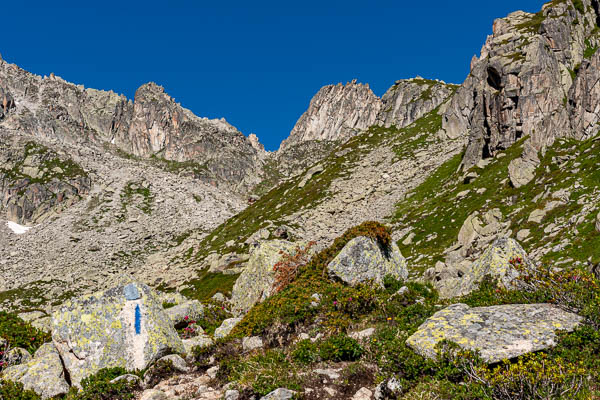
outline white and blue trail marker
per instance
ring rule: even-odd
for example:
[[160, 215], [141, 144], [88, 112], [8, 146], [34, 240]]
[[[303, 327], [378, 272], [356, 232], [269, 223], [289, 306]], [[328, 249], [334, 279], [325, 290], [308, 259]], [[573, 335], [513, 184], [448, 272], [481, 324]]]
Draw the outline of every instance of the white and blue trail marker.
[[[141, 296], [137, 287], [133, 284], [130, 284], [124, 287], [124, 295], [127, 301], [134, 301], [140, 299]], [[137, 304], [135, 309], [134, 320], [135, 334], [138, 335], [141, 333], [141, 313], [140, 306], [141, 305]]]

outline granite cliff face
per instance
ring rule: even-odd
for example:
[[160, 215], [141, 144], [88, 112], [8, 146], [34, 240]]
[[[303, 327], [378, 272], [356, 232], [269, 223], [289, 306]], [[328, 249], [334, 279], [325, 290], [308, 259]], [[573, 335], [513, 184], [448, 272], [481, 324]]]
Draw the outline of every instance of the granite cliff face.
[[448, 85], [441, 81], [429, 80], [418, 77], [413, 79], [398, 81], [380, 98], [373, 93], [368, 85], [358, 83], [354, 80], [344, 85], [340, 84], [325, 86], [313, 97], [307, 110], [300, 118], [287, 139], [283, 141], [279, 153], [284, 153], [294, 146], [300, 145], [306, 142], [328, 142], [334, 141], [343, 142], [374, 125], [379, 125], [388, 128], [394, 126], [398, 128], [406, 127], [442, 104], [455, 89], [454, 85]]
[[594, 0], [555, 0], [545, 5], [539, 13], [531, 14], [519, 11], [494, 22], [493, 31], [482, 48], [480, 57], [472, 60], [470, 73], [454, 98], [444, 116], [443, 129], [450, 138], [469, 133], [469, 142], [463, 162], [463, 168], [470, 168], [480, 160], [494, 156], [523, 137], [528, 136], [522, 157], [513, 163], [511, 176], [514, 186], [519, 186], [533, 179], [532, 171], [539, 163], [538, 152], [548, 147], [559, 137], [587, 138], [597, 133], [598, 111], [598, 68], [598, 24], [600, 17], [598, 2]]
[[112, 145], [124, 152], [139, 157], [157, 157], [172, 161], [194, 163], [197, 177], [206, 182], [241, 192], [258, 183], [257, 173], [265, 151], [224, 120], [212, 120], [198, 117], [177, 103], [165, 93], [163, 88], [153, 83], [146, 84], [137, 89], [134, 102], [116, 93], [89, 89], [67, 82], [56, 76], [40, 77], [0, 60], [0, 127], [6, 130], [25, 132], [35, 137], [67, 143], [86, 143], [90, 145]]

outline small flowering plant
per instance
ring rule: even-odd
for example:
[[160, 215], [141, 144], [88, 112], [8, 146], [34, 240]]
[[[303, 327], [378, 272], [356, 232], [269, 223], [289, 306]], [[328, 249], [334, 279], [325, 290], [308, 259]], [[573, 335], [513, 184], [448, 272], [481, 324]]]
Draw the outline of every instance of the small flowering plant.
[[514, 257], [509, 260], [509, 263], [514, 267], [522, 265], [523, 261], [524, 260], [520, 257]]
[[193, 337], [197, 336], [203, 332], [202, 328], [198, 324], [197, 326], [197, 321], [186, 315], [184, 319], [186, 326], [179, 329], [180, 336], [184, 339], [189, 339]]

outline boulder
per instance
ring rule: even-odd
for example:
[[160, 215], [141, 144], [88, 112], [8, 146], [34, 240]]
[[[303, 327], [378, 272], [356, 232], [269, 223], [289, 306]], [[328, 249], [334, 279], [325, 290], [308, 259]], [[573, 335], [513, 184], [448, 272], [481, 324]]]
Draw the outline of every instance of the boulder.
[[281, 252], [292, 253], [297, 249], [299, 245], [287, 241], [279, 240], [261, 242], [251, 255], [246, 267], [234, 285], [231, 298], [232, 310], [235, 314], [242, 314], [246, 312], [254, 305], [265, 300], [273, 294], [273, 284], [275, 280], [275, 273], [273, 269], [276, 263], [279, 262], [282, 256]]
[[166, 354], [173, 353], [183, 353], [185, 350], [182, 342], [172, 325], [170, 318], [164, 312], [158, 297], [148, 286], [140, 283], [130, 283], [82, 297], [63, 304], [52, 316], [52, 337], [74, 385], [79, 386], [82, 379], [97, 372], [102, 368], [121, 367], [128, 370], [143, 369]]
[[396, 377], [392, 377], [385, 380], [379, 384], [376, 388], [374, 395], [374, 400], [384, 400], [397, 398], [403, 393], [403, 388], [401, 382]]
[[536, 209], [530, 214], [528, 218], [528, 222], [541, 223], [547, 212], [543, 209]]
[[189, 321], [194, 321], [200, 319], [204, 314], [204, 306], [197, 300], [193, 300], [175, 306], [164, 310], [169, 317], [176, 328], [185, 327]]
[[20, 382], [26, 390], [31, 390], [37, 393], [43, 399], [47, 399], [66, 394], [69, 390], [69, 386], [66, 380], [62, 362], [60, 356], [53, 344], [48, 343], [41, 346], [35, 354], [34, 358], [27, 363], [14, 366], [7, 368], [3, 371], [3, 378], [11, 381]]
[[13, 348], [8, 351], [5, 358], [7, 365], [13, 365], [24, 364], [28, 362], [33, 358], [30, 353], [26, 350], [22, 348]]
[[241, 322], [242, 318], [231, 318], [223, 321], [221, 325], [215, 330], [214, 334], [214, 338], [216, 339], [223, 338], [229, 335], [229, 334], [238, 323]]
[[506, 288], [513, 288], [513, 281], [520, 275], [511, 263], [511, 260], [520, 259], [522, 264], [528, 267], [530, 264], [526, 253], [520, 245], [514, 239], [503, 237], [495, 240], [481, 256], [477, 261], [469, 264], [462, 264], [460, 269], [453, 267], [447, 267], [436, 269], [432, 280], [442, 299], [452, 298], [465, 295], [476, 289], [478, 284], [488, 275], [497, 279], [502, 286]]
[[262, 397], [261, 398], [260, 400], [288, 400], [292, 399], [295, 393], [295, 392], [285, 388], [279, 388]]
[[190, 370], [185, 361], [181, 356], [174, 354], [170, 354], [172, 355], [165, 356], [158, 360], [158, 363], [163, 362], [170, 362], [172, 365], [174, 370], [178, 372], [185, 373], [189, 372]]
[[213, 340], [209, 337], [205, 335], [200, 335], [187, 339], [183, 339], [183, 344], [185, 349], [185, 353], [188, 355], [192, 354], [193, 347], [207, 347], [213, 344]]
[[226, 391], [224, 396], [224, 400], [238, 400], [240, 396], [240, 395], [239, 391], [230, 389]]
[[390, 275], [397, 279], [406, 279], [408, 275], [407, 264], [398, 247], [393, 241], [389, 249], [385, 249], [373, 239], [361, 236], [350, 240], [337, 256], [327, 265], [327, 270], [330, 276], [337, 278], [348, 284], [353, 286], [360, 283], [371, 281], [379, 286], [383, 286], [383, 280], [385, 276]]
[[556, 344], [556, 330], [571, 331], [581, 322], [582, 318], [575, 314], [567, 312], [553, 305], [547, 304], [518, 304], [471, 308], [464, 304], [455, 304], [436, 313], [422, 324], [417, 331], [406, 340], [407, 345], [424, 357], [433, 359], [437, 358], [436, 345], [443, 340], [450, 340], [465, 349], [478, 351], [483, 360], [489, 363], [494, 363], [506, 359], [511, 359], [524, 354], [549, 348]]
[[373, 392], [367, 388], [363, 387], [358, 391], [355, 394], [352, 398], [352, 400], [369, 400], [373, 397]]
[[263, 348], [263, 342], [260, 336], [255, 336], [251, 337], [244, 337], [242, 341], [243, 350], [246, 351], [251, 351], [259, 348]]
[[508, 167], [509, 175], [510, 180], [513, 187], [518, 188], [523, 186], [531, 182], [534, 178], [537, 165], [529, 160], [521, 158], [518, 158], [511, 161]]
[[162, 391], [153, 389], [148, 389], [143, 392], [141, 397], [140, 400], [168, 400], [168, 398], [166, 394]]

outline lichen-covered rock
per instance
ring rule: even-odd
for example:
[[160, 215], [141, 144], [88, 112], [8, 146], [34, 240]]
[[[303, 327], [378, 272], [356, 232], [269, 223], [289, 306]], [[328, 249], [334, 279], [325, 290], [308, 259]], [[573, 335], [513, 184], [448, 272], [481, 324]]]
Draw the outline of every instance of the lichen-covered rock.
[[200, 319], [204, 314], [204, 306], [197, 300], [193, 300], [164, 310], [171, 320], [174, 326], [177, 328], [183, 327], [185, 325], [190, 321], [194, 321]]
[[214, 334], [214, 338], [217, 339], [226, 337], [233, 329], [242, 319], [243, 318], [231, 318], [223, 321], [221, 325], [215, 330]]
[[131, 283], [69, 301], [61, 306], [52, 316], [52, 328], [53, 341], [60, 353], [74, 385], [79, 386], [82, 379], [104, 368], [121, 367], [129, 370], [142, 369], [166, 354], [176, 352], [182, 354], [185, 350], [183, 344], [172, 325], [170, 318], [164, 313], [162, 306], [154, 292], [146, 285], [139, 283]]
[[484, 277], [488, 275], [497, 279], [499, 284], [506, 288], [513, 288], [513, 282], [520, 274], [511, 263], [511, 261], [520, 263], [527, 267], [530, 263], [526, 253], [520, 245], [514, 239], [502, 237], [495, 240], [481, 256], [477, 261], [467, 265], [462, 265], [460, 269], [442, 264], [441, 267], [437, 265], [432, 281], [442, 299], [451, 298], [465, 295], [475, 290]]
[[527, 353], [541, 350], [555, 346], [556, 330], [571, 331], [581, 322], [582, 318], [550, 304], [518, 304], [471, 308], [464, 304], [456, 304], [436, 313], [422, 324], [417, 331], [405, 343], [422, 356], [433, 359], [437, 357], [436, 345], [443, 340], [451, 341], [463, 348], [478, 351], [483, 360], [489, 363], [493, 363], [506, 359], [511, 359]]
[[23, 364], [29, 362], [33, 358], [30, 353], [26, 350], [22, 348], [11, 348], [6, 355], [6, 360], [7, 365], [14, 365]]
[[373, 239], [363, 236], [355, 238], [348, 242], [338, 255], [328, 264], [327, 270], [330, 275], [337, 278], [350, 285], [354, 285], [371, 281], [378, 285], [383, 286], [383, 280], [386, 275], [390, 275], [398, 279], [406, 279], [408, 275], [407, 264], [396, 244], [392, 242], [389, 249], [385, 249]]
[[233, 287], [231, 301], [233, 313], [242, 314], [246, 312], [254, 305], [265, 300], [273, 294], [273, 285], [275, 278], [274, 265], [281, 260], [282, 255], [281, 252], [292, 253], [297, 249], [299, 245], [291, 242], [280, 240], [274, 240], [261, 242], [259, 247], [255, 249], [251, 255], [247, 265]]
[[32, 390], [42, 397], [42, 399], [46, 399], [65, 394], [69, 391], [69, 386], [65, 378], [63, 366], [59, 355], [53, 344], [44, 344], [36, 353], [34, 358], [25, 364], [22, 364], [8, 368], [3, 371], [3, 379], [22, 383], [25, 390]]

